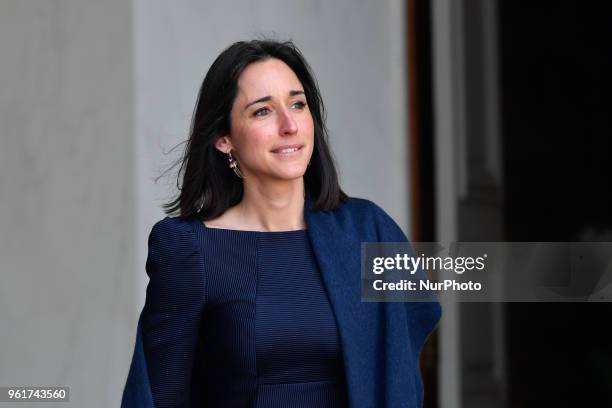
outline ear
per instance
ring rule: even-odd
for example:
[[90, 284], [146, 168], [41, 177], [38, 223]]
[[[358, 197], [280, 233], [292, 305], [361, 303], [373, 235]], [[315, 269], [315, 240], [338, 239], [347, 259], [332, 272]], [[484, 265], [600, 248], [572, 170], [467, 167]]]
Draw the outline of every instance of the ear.
[[228, 135], [222, 135], [224, 136], [219, 136], [215, 142], [215, 147], [221, 152], [226, 154], [230, 152], [233, 148], [233, 146], [230, 139]]

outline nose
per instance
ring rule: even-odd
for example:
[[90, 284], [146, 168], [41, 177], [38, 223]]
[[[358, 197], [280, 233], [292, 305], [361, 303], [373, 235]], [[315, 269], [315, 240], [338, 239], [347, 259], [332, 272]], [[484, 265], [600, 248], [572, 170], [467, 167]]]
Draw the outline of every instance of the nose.
[[291, 135], [295, 134], [298, 129], [297, 124], [291, 113], [288, 109], [284, 108], [279, 111], [279, 131], [282, 136]]

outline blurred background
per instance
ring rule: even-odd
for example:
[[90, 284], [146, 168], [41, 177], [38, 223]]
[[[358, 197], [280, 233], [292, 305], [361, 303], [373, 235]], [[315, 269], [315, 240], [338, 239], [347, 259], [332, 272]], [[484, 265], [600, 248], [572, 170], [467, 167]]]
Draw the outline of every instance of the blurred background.
[[[215, 57], [234, 41], [265, 37], [294, 41], [314, 69], [327, 107], [330, 142], [338, 164], [342, 185], [350, 195], [372, 199], [390, 213], [413, 241], [612, 241], [611, 191], [609, 187], [612, 117], [610, 113], [612, 20], [602, 2], [490, 0], [433, 0], [233, 1], [229, 2], [138, 0], [0, 0], [0, 229], [0, 386], [70, 386], [70, 403], [53, 406], [118, 407], [132, 354], [137, 319], [144, 302], [146, 241], [152, 225], [164, 216], [160, 206], [176, 192], [173, 174], [157, 179], [180, 154], [201, 82]], [[427, 408], [612, 406], [612, 335], [608, 328], [612, 309], [608, 303], [457, 303], [443, 297], [444, 317], [422, 353]]]

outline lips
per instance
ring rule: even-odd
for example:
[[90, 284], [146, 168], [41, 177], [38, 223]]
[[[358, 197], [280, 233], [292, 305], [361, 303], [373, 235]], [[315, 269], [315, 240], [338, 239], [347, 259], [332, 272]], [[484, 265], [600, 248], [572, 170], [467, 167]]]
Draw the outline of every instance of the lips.
[[272, 150], [272, 153], [281, 154], [288, 154], [297, 152], [303, 148], [303, 145], [295, 144], [293, 145], [289, 145], [281, 146]]

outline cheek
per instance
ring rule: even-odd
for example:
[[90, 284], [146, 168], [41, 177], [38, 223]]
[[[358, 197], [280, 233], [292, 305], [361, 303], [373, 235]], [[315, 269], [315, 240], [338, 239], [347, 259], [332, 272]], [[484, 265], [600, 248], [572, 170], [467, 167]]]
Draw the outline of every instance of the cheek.
[[262, 124], [257, 124], [241, 129], [239, 141], [237, 146], [242, 153], [242, 157], [257, 154], [260, 150], [260, 148], [267, 148], [270, 143], [270, 129], [266, 126]]
[[304, 135], [307, 135], [312, 138], [314, 134], [314, 123], [312, 117], [309, 115], [303, 115], [298, 121], [298, 127]]

